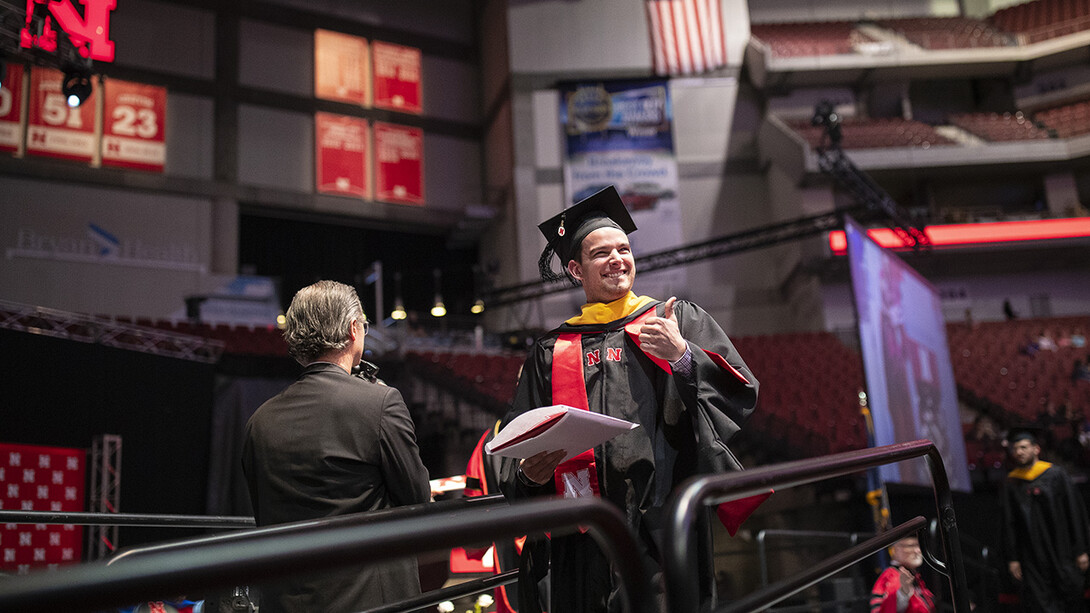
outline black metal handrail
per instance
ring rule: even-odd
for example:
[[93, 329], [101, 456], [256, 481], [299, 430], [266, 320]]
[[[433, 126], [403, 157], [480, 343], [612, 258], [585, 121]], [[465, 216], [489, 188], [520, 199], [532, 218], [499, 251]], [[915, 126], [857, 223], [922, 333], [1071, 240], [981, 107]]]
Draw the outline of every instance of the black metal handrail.
[[39, 573], [0, 582], [0, 610], [25, 612], [92, 611], [146, 599], [150, 595], [182, 593], [290, 576], [301, 569], [319, 571], [349, 564], [380, 562], [430, 551], [438, 551], [488, 538], [497, 540], [545, 531], [560, 531], [584, 525], [609, 557], [621, 578], [622, 588], [629, 610], [650, 612], [651, 600], [646, 597], [648, 582], [637, 546], [618, 508], [598, 499], [551, 499], [508, 505], [497, 505], [415, 517], [397, 516], [355, 525], [322, 520], [301, 531], [271, 534], [254, 541], [204, 543], [176, 550], [147, 552], [134, 563], [92, 563], [51, 573]]
[[[664, 572], [670, 609], [674, 613], [697, 612], [700, 608], [694, 525], [702, 506], [710, 503], [743, 498], [766, 492], [771, 488], [780, 490], [849, 474], [878, 466], [923, 456], [927, 457], [932, 479], [946, 564], [941, 564], [935, 569], [948, 576], [955, 611], [969, 612], [964, 569], [949, 483], [941, 457], [933, 443], [926, 439], [774, 465], [741, 472], [693, 478], [682, 484], [669, 501], [666, 510], [668, 521], [664, 531]], [[752, 603], [756, 609], [795, 593], [787, 586], [780, 586], [778, 590], [765, 593], [761, 601]], [[870, 554], [858, 556], [857, 561]]]
[[925, 518], [919, 516], [826, 559], [803, 572], [756, 591], [717, 609], [716, 613], [742, 613], [758, 610], [774, 604], [854, 564], [860, 560], [923, 528], [927, 522]]
[[257, 541], [272, 536], [305, 532], [321, 525], [336, 526], [361, 525], [380, 520], [396, 518], [421, 517], [466, 508], [476, 508], [505, 503], [504, 496], [495, 495], [456, 499], [438, 502], [404, 506], [363, 513], [359, 513], [270, 526], [242, 531], [210, 535], [135, 547], [121, 550], [106, 562], [110, 564], [155, 552], [166, 552], [183, 550], [194, 546], [220, 543]]
[[[861, 533], [855, 532], [820, 531], [804, 530], [774, 529], [764, 529], [759, 531], [756, 538], [758, 550], [758, 557], [760, 568], [761, 584], [762, 588], [769, 584], [768, 573], [768, 560], [766, 542], [768, 536], [789, 536], [814, 540], [821, 539], [847, 540], [850, 545], [855, 545]], [[867, 536], [874, 536], [870, 532]]]
[[235, 529], [253, 528], [256, 524], [253, 516], [219, 516], [122, 513], [29, 511], [9, 511], [0, 511], [0, 523], [25, 524], [55, 524], [109, 526], [164, 527], [179, 528], [212, 528]]

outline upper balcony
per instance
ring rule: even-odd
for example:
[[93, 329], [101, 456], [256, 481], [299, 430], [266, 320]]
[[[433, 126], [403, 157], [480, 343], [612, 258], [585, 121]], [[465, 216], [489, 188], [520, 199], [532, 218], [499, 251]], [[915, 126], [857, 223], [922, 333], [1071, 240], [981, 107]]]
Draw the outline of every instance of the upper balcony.
[[963, 78], [1015, 75], [1022, 63], [1033, 61], [1035, 69], [1090, 61], [1090, 4], [1069, 0], [1037, 0], [1000, 11], [987, 20], [952, 17], [931, 17], [900, 19], [766, 24], [753, 24], [745, 60], [752, 80], [760, 88], [787, 89], [808, 86], [853, 83], [869, 80], [905, 80], [935, 78]]

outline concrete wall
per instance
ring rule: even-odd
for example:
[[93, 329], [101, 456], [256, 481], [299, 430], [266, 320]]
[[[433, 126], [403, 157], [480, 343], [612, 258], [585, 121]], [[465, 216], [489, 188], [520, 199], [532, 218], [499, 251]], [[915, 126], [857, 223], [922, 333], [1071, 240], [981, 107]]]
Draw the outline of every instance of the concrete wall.
[[0, 235], [4, 256], [0, 263], [0, 298], [70, 311], [129, 316], [169, 317], [184, 307], [184, 296], [205, 291], [212, 255], [212, 205], [208, 200], [104, 188], [75, 186], [0, 176], [0, 215], [5, 220]]
[[[238, 273], [239, 208], [279, 215], [283, 208], [385, 221], [411, 219], [399, 228], [411, 232], [414, 218], [431, 235], [441, 223], [453, 224], [468, 207], [479, 207], [485, 201], [480, 120], [482, 113], [480, 67], [471, 52], [477, 40], [476, 7], [468, 0], [439, 3], [416, 0], [366, 7], [357, 2], [278, 2], [286, 7], [344, 17], [348, 30], [363, 23], [392, 34], [392, 42], [422, 41], [423, 117], [400, 117], [395, 113], [375, 113], [382, 120], [424, 126], [425, 209], [443, 215], [436, 220], [404, 206], [314, 195], [314, 120], [304, 101], [314, 96], [313, 28], [246, 18], [239, 20], [238, 84], [217, 80], [216, 12], [166, 1], [130, 0], [112, 14], [111, 35], [116, 47], [115, 73], [136, 72], [134, 79], [167, 83], [166, 165], [163, 173], [89, 169], [81, 164], [5, 159], [0, 175], [4, 249], [17, 249], [21, 230], [66, 241], [85, 240], [88, 224], [98, 224], [122, 239], [150, 245], [186, 245], [193, 257], [191, 269], [165, 271], [161, 268], [74, 262], [70, 259], [6, 258], [2, 263], [0, 299], [60, 308], [121, 315], [166, 316], [183, 307], [182, 296]], [[270, 93], [268, 101], [250, 96], [236, 105], [230, 99], [218, 110], [216, 94], [236, 87]], [[232, 130], [218, 129], [217, 114], [236, 122]], [[226, 171], [216, 168], [217, 154], [226, 151]], [[493, 134], [493, 140], [509, 137], [509, 131]]]

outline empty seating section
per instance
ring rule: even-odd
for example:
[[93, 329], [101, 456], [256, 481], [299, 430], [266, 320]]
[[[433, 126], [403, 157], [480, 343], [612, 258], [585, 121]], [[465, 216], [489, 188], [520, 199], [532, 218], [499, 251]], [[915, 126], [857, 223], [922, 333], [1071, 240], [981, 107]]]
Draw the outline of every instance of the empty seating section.
[[960, 17], [921, 17], [915, 18], [885, 20], [878, 22], [880, 26], [902, 36], [911, 43], [930, 50], [1007, 46], [1015, 43], [1010, 36], [998, 30], [986, 21]]
[[858, 406], [858, 393], [863, 387], [863, 371], [860, 357], [829, 333], [818, 332], [735, 338], [735, 345], [761, 383], [758, 407], [746, 428], [767, 438], [778, 439], [789, 453], [797, 457], [839, 452], [866, 447], [865, 425]]
[[1090, 100], [1084, 100], [1038, 111], [1033, 115], [1040, 123], [1055, 131], [1056, 135], [1060, 138], [1067, 138], [1090, 133]]
[[751, 35], [766, 44], [774, 57], [783, 58], [853, 54], [857, 44], [875, 41], [856, 26], [866, 25], [883, 29], [902, 37], [910, 43], [927, 50], [989, 48], [1033, 43], [1090, 29], [1090, 0], [1036, 0], [1001, 9], [985, 20], [962, 17], [920, 17], [878, 20], [751, 24]]
[[[970, 405], [976, 405], [1010, 424], [1041, 422], [1047, 412], [1069, 410], [1077, 413], [1090, 411], [1090, 382], [1072, 379], [1075, 360], [1087, 360], [1089, 347], [1071, 342], [1074, 336], [1084, 336], [1090, 328], [1090, 316], [1061, 318], [1016, 320], [1009, 322], [983, 322], [972, 328], [962, 324], [949, 324], [947, 328], [953, 366], [960, 393]], [[1043, 333], [1055, 340], [1056, 349], [1035, 350], [1031, 345]]]
[[485, 402], [487, 408], [505, 411], [513, 401], [519, 373], [525, 358], [525, 354], [515, 353], [487, 354], [459, 351], [413, 351], [406, 353], [407, 364], [418, 369], [422, 376], [434, 378], [436, 382], [456, 387], [460, 391]]
[[[935, 145], [955, 145], [953, 141], [935, 131], [934, 127], [921, 122], [896, 118], [863, 119], [853, 118], [841, 122], [841, 147], [846, 149], [907, 147], [915, 147], [928, 148]], [[822, 140], [824, 128], [812, 125], [809, 121], [792, 121], [787, 124], [808, 142], [812, 149], [818, 147]]]
[[[830, 332], [740, 337], [733, 341], [761, 383], [758, 406], [745, 430], [757, 440], [768, 441], [790, 457], [807, 457], [861, 448], [866, 445], [865, 425], [858, 406], [858, 393], [864, 386], [861, 355], [844, 345]], [[995, 419], [1003, 429], [1018, 424], [1039, 423], [1049, 407], [1062, 414], [1066, 408], [1080, 415], [1090, 409], [1090, 381], [1074, 380], [1071, 373], [1076, 359], [1087, 360], [1090, 347], [1071, 342], [1071, 338], [1090, 332], [1090, 316], [980, 323], [972, 328], [957, 322], [947, 326], [952, 362], [961, 400]], [[524, 355], [516, 352], [491, 355], [452, 351], [411, 351], [407, 356], [408, 365], [415, 365], [423, 376], [457, 381], [462, 391], [490, 400], [491, 407], [503, 411], [512, 401]], [[970, 468], [995, 471], [1004, 465], [1004, 450], [994, 442], [966, 434]], [[1051, 427], [1050, 440], [1059, 441], [1073, 437], [1072, 424], [1061, 415]], [[1056, 339], [1059, 348], [1028, 353], [1025, 347], [1043, 332]]]
[[1029, 44], [1090, 29], [1090, 3], [1086, 0], [1037, 0], [1008, 7], [995, 12], [989, 20], [998, 29], [1017, 34], [1021, 44]]
[[231, 325], [220, 323], [196, 323], [184, 320], [175, 321], [169, 320], [139, 320], [134, 323], [164, 330], [219, 340], [225, 343], [224, 352], [228, 354], [273, 357], [283, 357], [288, 355], [287, 347], [280, 330], [273, 325]]
[[1048, 139], [1050, 136], [1048, 128], [1042, 127], [1020, 111], [1012, 113], [974, 113], [956, 114], [949, 117], [950, 123], [985, 140], [994, 142]]
[[830, 22], [754, 24], [750, 28], [752, 36], [766, 43], [775, 57], [798, 57], [853, 54], [853, 43], [870, 41], [870, 38], [855, 30], [855, 22], [847, 21]]

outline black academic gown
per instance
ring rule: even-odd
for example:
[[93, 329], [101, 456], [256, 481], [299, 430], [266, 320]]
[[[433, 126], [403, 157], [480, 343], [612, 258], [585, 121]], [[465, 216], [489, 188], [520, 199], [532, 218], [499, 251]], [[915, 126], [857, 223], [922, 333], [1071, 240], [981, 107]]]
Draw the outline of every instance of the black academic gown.
[[[426, 502], [431, 498], [428, 474], [420, 458], [412, 420], [400, 393], [394, 388], [362, 380], [329, 363], [310, 364], [296, 382], [261, 406], [247, 422], [242, 461], [258, 526], [262, 526], [369, 511]], [[262, 601], [262, 611], [359, 611], [418, 595], [420, 590], [415, 558], [384, 564], [377, 564], [295, 578], [278, 584]]]
[[1061, 467], [1038, 461], [1038, 466], [1028, 471], [1012, 471], [1006, 483], [1003, 511], [1006, 559], [1020, 562], [1023, 576], [1023, 603], [1027, 611], [1053, 612], [1086, 611], [1083, 595], [1085, 574], [1077, 568], [1076, 557], [1088, 551], [1087, 516], [1083, 502], [1067, 474]]
[[[758, 383], [719, 325], [696, 304], [677, 300], [674, 308], [680, 331], [692, 350], [693, 376], [690, 381], [665, 371], [640, 350], [623, 327], [653, 307], [662, 315], [663, 303], [654, 301], [627, 316], [605, 324], [563, 325], [538, 339], [528, 355], [507, 422], [525, 411], [552, 404], [552, 354], [558, 335], [572, 333], [581, 334], [584, 377], [590, 410], [637, 423], [641, 426], [598, 446], [594, 453], [601, 496], [622, 510], [644, 553], [645, 568], [660, 577], [658, 536], [665, 522], [661, 512], [674, 486], [692, 475], [741, 469], [726, 445], [755, 408]], [[608, 563], [588, 535], [578, 534], [551, 539], [551, 586], [550, 613], [622, 610], [617, 585], [611, 578]], [[537, 488], [523, 485], [517, 475], [518, 461], [505, 461], [501, 480], [506, 497], [515, 498], [557, 494], [553, 482]], [[719, 355], [729, 367], [716, 362]]]

